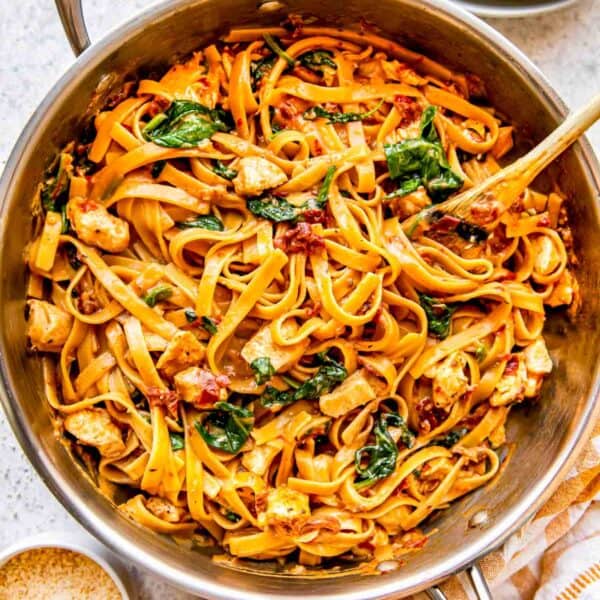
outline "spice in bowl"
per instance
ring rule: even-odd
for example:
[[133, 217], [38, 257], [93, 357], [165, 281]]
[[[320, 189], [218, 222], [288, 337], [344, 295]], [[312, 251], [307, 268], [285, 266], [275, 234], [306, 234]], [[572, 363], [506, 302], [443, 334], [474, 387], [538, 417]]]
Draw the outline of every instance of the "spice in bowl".
[[122, 596], [116, 584], [106, 571], [90, 558], [80, 553], [63, 548], [51, 547], [41, 547], [24, 551], [12, 557], [0, 567], [0, 600], [23, 600], [31, 598], [38, 600], [88, 600], [101, 598], [105, 600], [121, 600]]

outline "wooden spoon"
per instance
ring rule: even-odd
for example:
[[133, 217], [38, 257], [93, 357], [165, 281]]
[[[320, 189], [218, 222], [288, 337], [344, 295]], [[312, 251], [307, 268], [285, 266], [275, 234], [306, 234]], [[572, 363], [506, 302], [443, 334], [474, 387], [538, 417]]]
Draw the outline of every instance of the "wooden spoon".
[[403, 221], [402, 226], [406, 233], [412, 232], [419, 222], [436, 220], [445, 214], [459, 218], [482, 229], [492, 229], [501, 214], [505, 212], [542, 170], [566, 149], [585, 131], [600, 118], [600, 93], [583, 107], [566, 118], [564, 122], [539, 144], [522, 157], [477, 185], [443, 202], [431, 206]]

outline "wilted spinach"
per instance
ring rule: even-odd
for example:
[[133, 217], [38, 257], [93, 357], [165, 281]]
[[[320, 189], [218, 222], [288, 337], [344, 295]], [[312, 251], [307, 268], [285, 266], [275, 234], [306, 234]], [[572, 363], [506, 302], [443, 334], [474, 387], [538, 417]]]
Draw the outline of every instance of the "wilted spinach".
[[433, 119], [435, 115], [435, 107], [429, 106], [422, 115], [419, 138], [405, 140], [397, 143], [384, 145], [384, 150], [391, 178], [398, 181], [399, 185], [398, 189], [390, 194], [387, 198], [403, 196], [414, 191], [422, 184], [434, 203], [443, 201], [452, 193], [462, 188], [463, 179], [450, 168], [448, 161], [433, 124]]
[[324, 353], [320, 353], [316, 355], [317, 360], [320, 365], [315, 375], [303, 382], [295, 389], [280, 391], [271, 386], [267, 386], [260, 399], [263, 406], [268, 407], [278, 405], [286, 405], [301, 400], [308, 400], [317, 399], [323, 394], [327, 393], [338, 383], [342, 382], [348, 375], [345, 366], [329, 357]]
[[468, 433], [468, 429], [464, 428], [459, 429], [450, 431], [444, 437], [435, 439], [430, 442], [430, 445], [443, 446], [441, 447], [450, 448], [453, 446], [462, 438]]
[[160, 146], [176, 148], [189, 148], [197, 146], [202, 140], [210, 138], [213, 134], [219, 131], [225, 132], [233, 128], [230, 114], [219, 108], [211, 109], [199, 103], [187, 100], [174, 100], [166, 112], [157, 115], [143, 128], [143, 135], [149, 140]]
[[316, 50], [307, 52], [299, 56], [298, 59], [301, 65], [320, 74], [324, 71], [323, 67], [329, 67], [333, 69], [337, 69], [337, 66], [333, 59], [333, 55], [331, 52], [324, 50]]
[[48, 211], [61, 213], [62, 224], [61, 233], [67, 233], [70, 227], [69, 221], [66, 215], [66, 208], [69, 197], [70, 181], [69, 165], [72, 160], [71, 154], [65, 152], [60, 154], [54, 165], [51, 166], [47, 173], [47, 177], [41, 188], [40, 195], [43, 208]]
[[376, 107], [369, 111], [363, 113], [351, 112], [334, 112], [328, 111], [319, 106], [314, 106], [306, 110], [303, 114], [304, 119], [313, 120], [317, 118], [328, 118], [327, 124], [346, 123], [357, 121], [361, 121], [369, 117], [378, 111], [383, 101], [381, 101]]
[[[355, 487], [360, 489], [388, 476], [394, 472], [398, 455], [398, 447], [389, 431], [389, 427], [397, 427], [402, 429], [400, 441], [409, 449], [414, 443], [414, 434], [409, 430], [401, 416], [395, 413], [382, 413], [375, 424], [373, 431], [375, 439], [373, 444], [366, 445], [355, 452], [355, 467], [358, 477], [355, 482]], [[368, 457], [368, 464], [364, 467], [362, 461]]]
[[247, 207], [254, 215], [279, 223], [279, 222], [294, 221], [298, 215], [298, 209], [283, 198], [269, 194], [269, 195], [247, 199]]
[[190, 308], [186, 308], [184, 311], [185, 316], [188, 323], [193, 323], [197, 320], [197, 316], [196, 311]]
[[250, 364], [251, 369], [255, 372], [255, 379], [258, 385], [261, 385], [270, 379], [274, 375], [276, 371], [271, 362], [270, 357], [259, 357], [252, 361]]
[[272, 68], [276, 60], [276, 56], [270, 55], [260, 59], [256, 61], [251, 62], [250, 70], [254, 85], [255, 89], [259, 83], [262, 79]]
[[170, 432], [169, 434], [171, 446], [172, 450], [179, 450], [184, 449], [185, 445], [184, 435], [174, 432]]
[[153, 307], [159, 302], [168, 299], [172, 295], [173, 291], [171, 287], [166, 285], [157, 285], [146, 292], [142, 297], [148, 306]]
[[215, 231], [224, 231], [224, 224], [220, 219], [213, 215], [200, 215], [186, 221], [176, 222], [176, 226], [180, 229], [198, 228]]
[[214, 405], [215, 410], [210, 411], [202, 422], [196, 421], [195, 426], [198, 432], [207, 444], [218, 449], [235, 455], [242, 447], [246, 441], [254, 424], [254, 416], [251, 410], [233, 405], [227, 402], [218, 402]]
[[211, 335], [215, 335], [217, 332], [217, 325], [216, 321], [211, 318], [207, 316], [202, 316], [201, 321], [201, 327], [207, 331]]
[[263, 38], [270, 49], [278, 56], [283, 59], [287, 62], [289, 66], [294, 66], [296, 61], [282, 48], [277, 40], [270, 34], [266, 33], [267, 34], [263, 34]]
[[214, 166], [213, 167], [213, 171], [219, 176], [225, 179], [229, 180], [233, 180], [237, 176], [238, 172], [234, 169], [230, 168], [219, 160], [215, 160]]
[[448, 336], [450, 329], [451, 318], [457, 307], [456, 305], [449, 305], [439, 301], [438, 299], [424, 294], [419, 294], [419, 302], [426, 314], [428, 322], [428, 331], [442, 340]]

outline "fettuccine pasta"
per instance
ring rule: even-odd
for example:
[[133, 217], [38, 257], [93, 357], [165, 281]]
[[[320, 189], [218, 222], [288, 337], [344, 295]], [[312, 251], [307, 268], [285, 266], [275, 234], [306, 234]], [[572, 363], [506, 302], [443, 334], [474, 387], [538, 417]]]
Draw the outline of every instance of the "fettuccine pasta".
[[428, 538], [420, 527], [432, 514], [493, 479], [501, 471], [506, 421], [513, 406], [537, 395], [553, 365], [542, 335], [546, 307], [577, 305], [577, 284], [571, 272], [571, 241], [560, 192], [525, 191], [506, 212], [474, 225], [441, 213], [433, 221], [402, 227], [403, 220], [495, 174], [512, 147], [513, 131], [486, 102], [482, 83], [367, 31], [357, 32], [306, 26], [294, 20], [295, 28], [241, 29], [169, 69], [161, 79], [135, 81], [94, 117], [94, 138], [68, 145], [51, 168], [36, 200], [37, 230], [28, 250], [30, 347], [43, 353], [47, 400], [104, 491], [120, 487], [121, 511], [157, 533], [208, 539], [235, 557], [263, 560], [285, 557], [305, 567], [324, 565], [333, 558], [385, 561], [422, 547]]

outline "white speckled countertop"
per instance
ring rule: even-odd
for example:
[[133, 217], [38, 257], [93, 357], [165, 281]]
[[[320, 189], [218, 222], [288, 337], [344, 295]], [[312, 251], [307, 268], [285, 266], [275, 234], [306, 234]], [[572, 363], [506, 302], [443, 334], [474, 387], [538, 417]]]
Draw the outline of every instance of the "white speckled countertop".
[[[0, 132], [0, 169], [4, 164], [11, 149], [27, 119], [51, 86], [71, 63], [72, 56], [52, 2], [48, 0], [22, 0], [15, 2], [0, 0]], [[600, 92], [600, 0], [582, 0], [571, 9], [529, 19], [490, 20], [491, 24], [502, 32], [526, 53], [543, 71], [569, 106], [577, 107], [593, 94]], [[21, 537], [37, 532], [60, 529], [75, 530], [80, 528], [48, 491], [25, 458], [2, 414], [0, 415], [0, 548]], [[143, 0], [98, 1], [92, 2], [83, 0], [92, 41], [111, 28], [151, 3]], [[152, 577], [136, 573], [139, 594], [142, 599], [178, 600], [192, 597], [176, 591]], [[588, 135], [596, 151], [600, 155], [600, 126], [596, 125]]]

